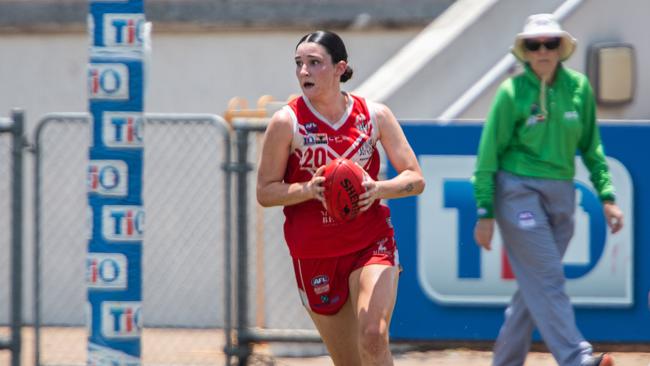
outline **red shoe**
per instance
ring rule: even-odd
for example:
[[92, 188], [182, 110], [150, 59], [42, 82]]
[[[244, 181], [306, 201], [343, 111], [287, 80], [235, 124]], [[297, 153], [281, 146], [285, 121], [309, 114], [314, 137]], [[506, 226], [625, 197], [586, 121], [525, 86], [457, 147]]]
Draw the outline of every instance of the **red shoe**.
[[614, 361], [611, 355], [607, 354], [608, 353], [603, 353], [603, 354], [596, 358], [596, 363], [593, 365], [598, 366], [614, 366]]

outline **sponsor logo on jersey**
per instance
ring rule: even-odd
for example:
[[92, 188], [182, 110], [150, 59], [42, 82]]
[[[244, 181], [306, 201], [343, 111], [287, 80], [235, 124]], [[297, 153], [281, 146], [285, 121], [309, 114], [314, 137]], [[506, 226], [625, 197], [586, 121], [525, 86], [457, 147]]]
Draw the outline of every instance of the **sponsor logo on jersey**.
[[358, 155], [361, 162], [364, 162], [371, 158], [373, 153], [375, 149], [373, 144], [372, 144], [370, 140], [366, 140], [360, 148], [358, 152]]
[[305, 136], [304, 137], [304, 145], [307, 146], [325, 144], [327, 144], [328, 140], [328, 135], [325, 133], [316, 133], [314, 134], [309, 134]]
[[369, 134], [369, 124], [367, 118], [364, 114], [361, 113], [356, 116], [355, 125], [355, 127], [360, 131], [365, 134]]
[[335, 135], [337, 136], [329, 136], [328, 140], [331, 142], [336, 143], [342, 143], [345, 141], [353, 141], [353, 139], [347, 136]]

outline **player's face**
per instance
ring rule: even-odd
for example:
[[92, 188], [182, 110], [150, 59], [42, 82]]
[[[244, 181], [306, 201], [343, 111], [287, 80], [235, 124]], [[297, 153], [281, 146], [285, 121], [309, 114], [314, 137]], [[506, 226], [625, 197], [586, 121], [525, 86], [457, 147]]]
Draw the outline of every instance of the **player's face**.
[[[555, 45], [555, 43], [558, 39], [546, 37], [541, 37], [529, 40], [532, 46], [533, 50], [526, 48], [526, 57], [536, 75], [537, 75], [541, 78], [545, 77], [552, 77], [559, 62], [560, 57], [559, 44]], [[547, 48], [545, 44], [550, 44], [551, 49]]]
[[333, 88], [338, 92], [340, 76], [342, 73], [340, 64], [333, 64], [331, 57], [324, 47], [319, 44], [311, 42], [301, 43], [297, 48], [295, 55], [296, 75], [301, 87], [303, 94], [307, 97], [329, 92]]

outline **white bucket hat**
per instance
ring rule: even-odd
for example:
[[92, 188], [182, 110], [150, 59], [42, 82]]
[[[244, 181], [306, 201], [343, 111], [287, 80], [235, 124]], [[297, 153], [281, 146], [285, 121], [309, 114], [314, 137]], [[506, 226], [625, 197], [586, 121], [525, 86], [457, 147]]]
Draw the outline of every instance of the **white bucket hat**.
[[524, 39], [543, 37], [560, 37], [562, 40], [559, 49], [560, 61], [564, 61], [570, 57], [576, 48], [576, 39], [567, 32], [561, 29], [559, 24], [552, 14], [534, 14], [529, 16], [524, 27], [523, 31], [516, 36], [514, 45], [512, 46], [511, 51], [520, 61], [525, 61], [525, 54]]

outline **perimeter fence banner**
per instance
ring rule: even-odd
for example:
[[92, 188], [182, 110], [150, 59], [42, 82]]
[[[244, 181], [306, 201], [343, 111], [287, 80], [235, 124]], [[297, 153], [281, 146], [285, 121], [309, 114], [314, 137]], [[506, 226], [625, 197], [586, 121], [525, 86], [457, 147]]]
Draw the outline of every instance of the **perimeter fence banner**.
[[[482, 125], [463, 123], [440, 124], [415, 122], [403, 122], [403, 128], [420, 162], [427, 184], [425, 191], [418, 197], [389, 201], [404, 271], [401, 276], [397, 302], [390, 333], [395, 340], [494, 340], [503, 320], [505, 308], [516, 288], [516, 282], [508, 270], [500, 237], [495, 235], [492, 251], [481, 250], [473, 240], [473, 227], [476, 220], [475, 205], [471, 181]], [[650, 329], [650, 265], [650, 227], [646, 224], [650, 219], [650, 174], [645, 147], [650, 139], [650, 121], [625, 123], [601, 121], [600, 128], [607, 159], [617, 193], [617, 203], [625, 215], [625, 225], [622, 231], [613, 236], [607, 229], [600, 203], [589, 179], [589, 175], [579, 157], [576, 158], [576, 231], [563, 261], [567, 280], [567, 291], [575, 307], [578, 326], [588, 340], [606, 342], [650, 342], [650, 332], [635, 329]], [[389, 170], [389, 176], [395, 176], [394, 170]]]

